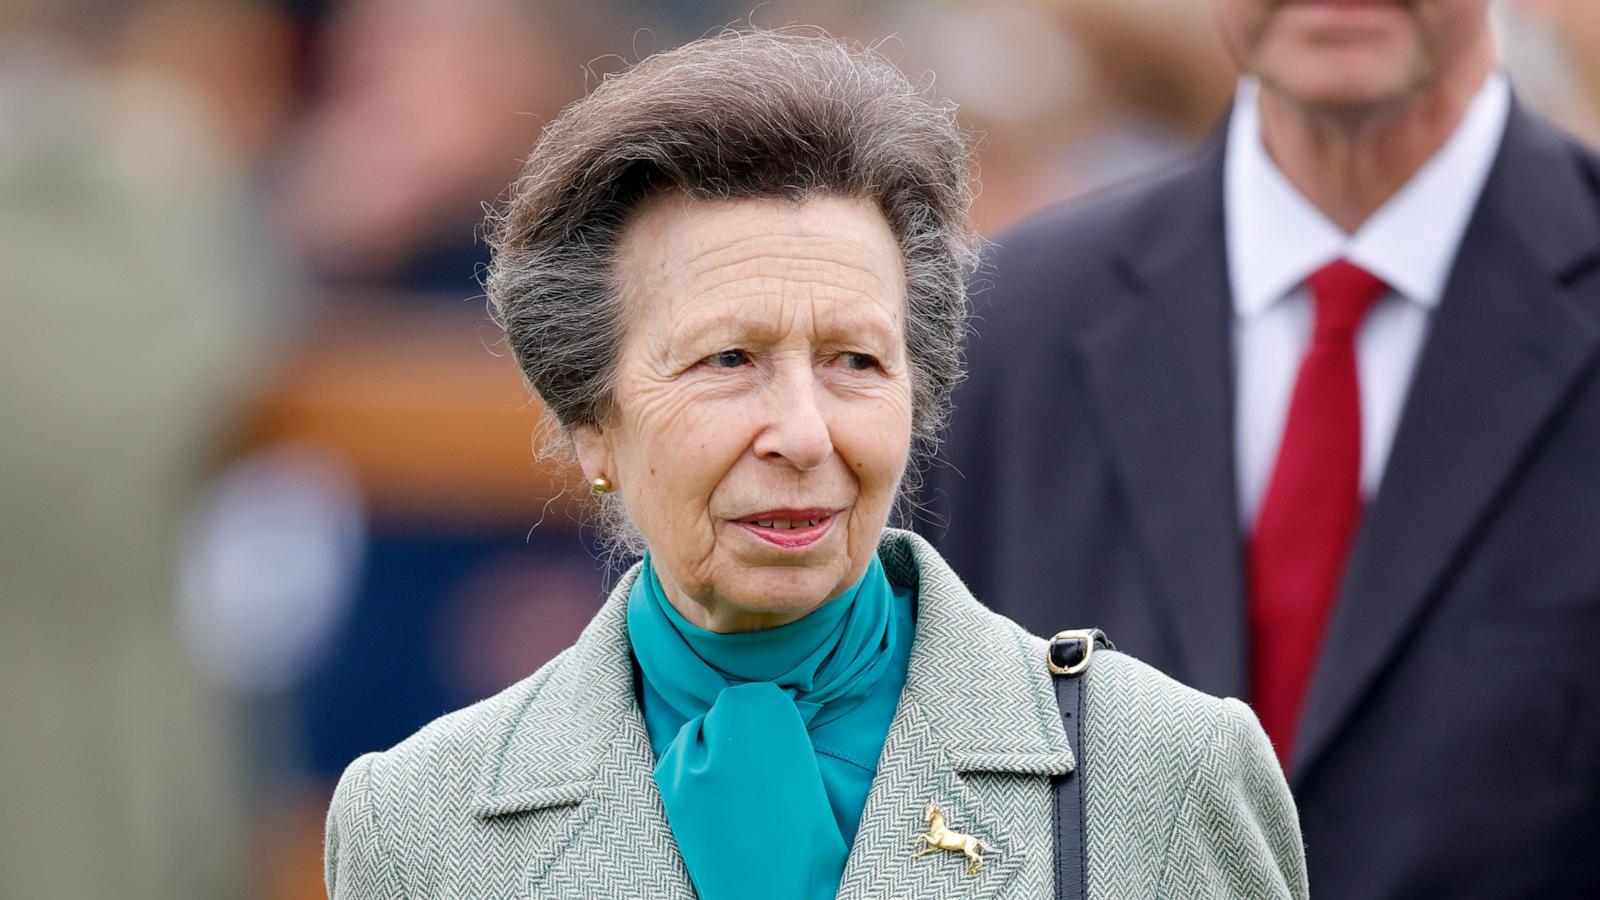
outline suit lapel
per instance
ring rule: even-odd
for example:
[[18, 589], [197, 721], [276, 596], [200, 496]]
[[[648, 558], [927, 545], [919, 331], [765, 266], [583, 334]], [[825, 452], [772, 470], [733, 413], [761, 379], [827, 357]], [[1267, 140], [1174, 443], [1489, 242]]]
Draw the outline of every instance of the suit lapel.
[[1172, 673], [1199, 689], [1218, 695], [1243, 695], [1245, 682], [1241, 555], [1234, 483], [1230, 338], [1231, 311], [1222, 214], [1223, 134], [1216, 134], [1187, 172], [1169, 182], [1126, 258], [1119, 261], [1119, 274], [1137, 296], [1121, 313], [1081, 333], [1077, 347], [1111, 459], [1127, 497], [1137, 533], [1155, 572], [1159, 595], [1182, 655], [1181, 670]]
[[[1040, 646], [1037, 659], [1029, 659], [1023, 649], [1030, 644], [1016, 627], [983, 609], [924, 541], [908, 533], [890, 531], [879, 550], [891, 581], [918, 584], [916, 633], [905, 687], [884, 747], [841, 884], [839, 897], [955, 897], [988, 898], [1017, 893], [1017, 874], [1054, 856], [1048, 828], [1036, 827], [1047, 813], [1048, 777], [1072, 771], [1074, 759], [1059, 718]], [[924, 814], [929, 803], [939, 807], [948, 828], [975, 836], [991, 847], [979, 872], [969, 875], [964, 857], [948, 850], [916, 857], [916, 835], [927, 832]], [[1019, 775], [1002, 796], [974, 789], [970, 776], [977, 772]], [[1020, 808], [1027, 822], [1005, 813]]]
[[1594, 263], [1600, 250], [1600, 227], [1571, 151], [1560, 136], [1514, 107], [1497, 160], [1463, 243], [1418, 366], [1380, 489], [1367, 511], [1325, 639], [1297, 737], [1291, 773], [1300, 781], [1424, 612], [1453, 564], [1457, 563], [1580, 376], [1591, 366], [1600, 340], [1600, 326], [1566, 294], [1565, 280]]

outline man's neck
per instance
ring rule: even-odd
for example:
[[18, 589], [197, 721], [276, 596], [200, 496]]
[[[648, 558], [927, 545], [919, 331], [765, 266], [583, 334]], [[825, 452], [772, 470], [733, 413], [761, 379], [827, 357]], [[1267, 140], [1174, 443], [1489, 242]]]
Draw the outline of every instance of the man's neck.
[[1475, 68], [1459, 67], [1458, 76], [1391, 107], [1356, 111], [1307, 109], [1265, 83], [1260, 94], [1260, 115], [1263, 143], [1275, 163], [1296, 188], [1334, 223], [1351, 235], [1443, 147], [1460, 123], [1470, 103], [1495, 66], [1492, 48]]

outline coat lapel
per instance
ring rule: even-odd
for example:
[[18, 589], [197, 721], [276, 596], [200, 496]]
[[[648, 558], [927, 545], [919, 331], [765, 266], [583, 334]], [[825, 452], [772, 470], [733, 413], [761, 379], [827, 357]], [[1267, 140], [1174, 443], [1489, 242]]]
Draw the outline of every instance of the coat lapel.
[[1291, 773], [1298, 784], [1417, 622], [1453, 564], [1458, 562], [1575, 384], [1592, 365], [1600, 342], [1600, 325], [1566, 292], [1569, 280], [1600, 261], [1600, 228], [1571, 148], [1560, 135], [1514, 106], [1497, 161], [1467, 232], [1418, 366], [1381, 486], [1365, 515], [1320, 655], [1296, 741]]
[[[564, 808], [566, 815], [556, 820], [558, 834], [543, 834], [537, 845], [550, 853], [520, 861], [527, 896], [642, 896], [692, 900], [695, 894], [667, 823], [653, 773], [655, 761], [635, 693], [632, 655], [626, 632], [626, 602], [637, 568], [622, 579], [600, 611], [571, 650], [574, 664], [560, 671], [571, 684], [537, 690], [518, 716], [507, 722], [498, 753], [491, 754], [479, 775], [475, 811], [483, 820]], [[626, 859], [626, 864], [596, 868], [593, 860]], [[581, 860], [580, 867], [562, 864]]]
[[1189, 169], [1169, 181], [1151, 208], [1149, 225], [1119, 263], [1119, 274], [1136, 296], [1123, 312], [1086, 330], [1078, 339], [1078, 350], [1114, 466], [1124, 488], [1141, 542], [1151, 561], [1164, 608], [1182, 656], [1181, 670], [1171, 673], [1199, 689], [1218, 695], [1242, 695], [1245, 689], [1245, 652], [1240, 540], [1234, 484], [1230, 334], [1231, 309], [1222, 212], [1223, 134], [1215, 134]]
[[[1018, 875], [1055, 859], [1046, 819], [1049, 776], [1070, 772], [1074, 759], [1059, 718], [1040, 646], [1037, 660], [1026, 654], [1033, 644], [1019, 629], [982, 608], [925, 542], [909, 533], [890, 531], [879, 551], [892, 581], [919, 585], [916, 633], [905, 688], [888, 735], [839, 891], [839, 897], [890, 896], [991, 898], [1019, 892]], [[950, 829], [976, 836], [991, 848], [979, 873], [968, 875], [965, 858], [947, 850], [916, 857], [916, 835], [927, 832], [924, 816], [927, 805], [937, 805]], [[1000, 794], [979, 790], [972, 783], [976, 773], [1020, 776]], [[1010, 814], [1013, 800], [1022, 813]]]

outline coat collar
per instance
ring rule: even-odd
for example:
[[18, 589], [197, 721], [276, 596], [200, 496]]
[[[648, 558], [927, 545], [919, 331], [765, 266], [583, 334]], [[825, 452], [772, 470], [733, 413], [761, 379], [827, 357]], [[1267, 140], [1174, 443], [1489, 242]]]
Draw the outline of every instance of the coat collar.
[[[1008, 834], [1001, 817], [986, 809], [963, 783], [962, 774], [977, 772], [1048, 776], [1071, 772], [1075, 760], [1061, 724], [1041, 641], [981, 606], [928, 543], [915, 534], [887, 529], [877, 550], [891, 581], [917, 586], [916, 630], [905, 687], [889, 733], [840, 893], [848, 894], [905, 866], [895, 890], [931, 877], [930, 890], [964, 869], [938, 856], [915, 860], [908, 851], [927, 803], [939, 804], [953, 826], [976, 833], [1003, 852], [974, 881], [980, 896], [998, 889], [1015, 871], [1025, 853]], [[635, 670], [626, 628], [625, 607], [639, 566], [623, 575], [600, 611], [573, 646], [513, 691], [490, 751], [479, 765], [473, 809], [482, 819], [557, 806], [581, 809], [569, 846], [604, 840], [623, 829], [651, 867], [683, 872], [652, 776], [654, 760], [635, 693]]]
[[1317, 269], [1341, 256], [1377, 276], [1396, 294], [1426, 310], [1437, 307], [1468, 223], [1501, 143], [1511, 104], [1511, 89], [1503, 72], [1490, 73], [1468, 104], [1457, 128], [1411, 179], [1350, 234], [1335, 224], [1296, 187], [1270, 157], [1262, 140], [1258, 79], [1241, 78], [1228, 124], [1224, 190], [1229, 271], [1234, 311], [1240, 320], [1259, 316], [1291, 294]]

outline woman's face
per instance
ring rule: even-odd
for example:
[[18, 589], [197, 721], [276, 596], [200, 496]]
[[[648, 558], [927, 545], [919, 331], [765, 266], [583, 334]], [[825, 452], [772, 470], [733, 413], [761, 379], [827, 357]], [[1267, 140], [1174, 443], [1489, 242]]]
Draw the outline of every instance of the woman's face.
[[608, 476], [645, 539], [667, 595], [688, 620], [718, 632], [757, 630], [797, 619], [847, 589], [861, 576], [875, 550], [909, 456], [912, 389], [904, 338], [905, 282], [899, 247], [879, 210], [868, 201], [820, 196], [798, 203], [782, 200], [702, 201], [669, 194], [637, 209], [622, 233], [617, 275], [630, 314], [618, 363], [613, 413], [601, 427], [578, 429], [577, 446], [586, 477]]

